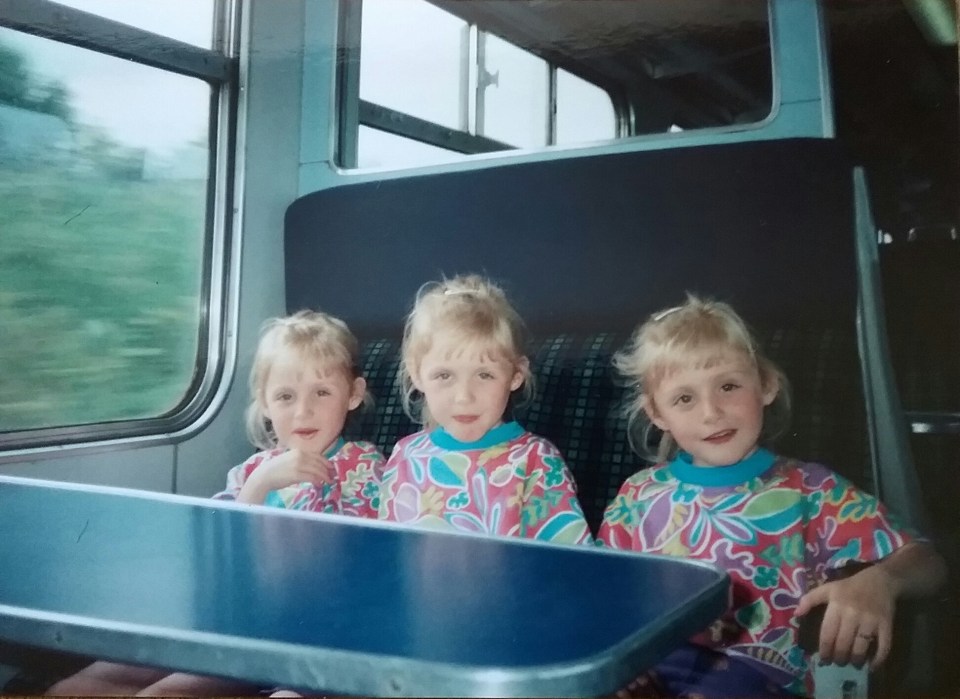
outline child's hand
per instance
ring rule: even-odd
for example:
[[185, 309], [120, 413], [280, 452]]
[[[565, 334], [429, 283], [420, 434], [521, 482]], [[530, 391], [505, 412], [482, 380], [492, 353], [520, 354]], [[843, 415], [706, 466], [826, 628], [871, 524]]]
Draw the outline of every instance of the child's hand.
[[237, 499], [241, 502], [262, 504], [269, 492], [298, 483], [309, 482], [318, 487], [335, 480], [335, 468], [331, 462], [320, 453], [311, 453], [296, 449], [292, 449], [265, 461], [256, 468], [241, 489]]
[[802, 597], [795, 612], [796, 616], [803, 616], [819, 605], [826, 605], [819, 637], [819, 652], [821, 660], [840, 664], [852, 663], [858, 667], [862, 666], [873, 650], [870, 669], [875, 669], [885, 660], [891, 648], [893, 619], [895, 610], [896, 591], [892, 580], [880, 567], [871, 566], [848, 578], [826, 583], [813, 589]]
[[274, 490], [298, 483], [309, 482], [319, 487], [324, 484], [333, 482], [335, 473], [332, 463], [320, 453], [312, 453], [297, 449], [291, 449], [268, 460], [259, 467], [257, 471], [264, 471], [264, 478], [269, 486], [269, 490]]

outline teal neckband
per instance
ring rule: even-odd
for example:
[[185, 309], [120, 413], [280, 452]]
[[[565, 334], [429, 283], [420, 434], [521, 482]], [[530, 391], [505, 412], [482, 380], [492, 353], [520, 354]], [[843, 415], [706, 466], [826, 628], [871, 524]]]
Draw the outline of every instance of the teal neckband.
[[692, 457], [687, 453], [682, 451], [669, 463], [668, 467], [672, 474], [680, 481], [694, 485], [718, 487], [723, 486], [731, 486], [745, 483], [767, 471], [773, 464], [776, 458], [772, 452], [762, 448], [758, 448], [751, 455], [733, 465], [709, 467], [692, 465]]
[[456, 439], [440, 426], [430, 433], [430, 439], [437, 446], [450, 451], [463, 451], [477, 449], [486, 449], [517, 438], [526, 431], [517, 422], [511, 421], [500, 425], [491, 429], [478, 440], [471, 442], [463, 442]]
[[338, 438], [332, 443], [328, 449], [324, 454], [324, 458], [330, 459], [343, 447], [346, 442], [342, 436], [338, 436]]

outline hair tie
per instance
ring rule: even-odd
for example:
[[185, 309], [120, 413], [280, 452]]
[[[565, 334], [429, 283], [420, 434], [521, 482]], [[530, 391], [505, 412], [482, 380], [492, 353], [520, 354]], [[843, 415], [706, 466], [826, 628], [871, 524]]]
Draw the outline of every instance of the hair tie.
[[658, 322], [673, 313], [678, 311], [682, 309], [682, 306], [678, 306], [662, 311], [656, 314], [652, 318], [652, 322]]

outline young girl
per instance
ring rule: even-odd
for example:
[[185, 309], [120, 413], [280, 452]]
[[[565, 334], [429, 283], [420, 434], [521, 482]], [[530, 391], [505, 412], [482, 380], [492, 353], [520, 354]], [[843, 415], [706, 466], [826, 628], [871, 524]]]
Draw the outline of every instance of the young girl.
[[247, 411], [247, 432], [252, 443], [263, 450], [227, 473], [227, 488], [213, 497], [255, 504], [376, 518], [379, 504], [379, 481], [385, 459], [370, 442], [346, 442], [340, 435], [349, 412], [359, 407], [366, 399], [366, 381], [357, 372], [359, 344], [344, 322], [321, 312], [301, 311], [292, 316], [267, 321], [254, 360], [250, 379], [251, 401]]
[[[944, 565], [935, 552], [898, 526], [879, 501], [823, 466], [777, 456], [759, 445], [773, 436], [775, 417], [785, 417], [789, 404], [784, 376], [760, 351], [740, 317], [726, 304], [689, 297], [684, 305], [657, 313], [639, 327], [628, 346], [614, 359], [617, 367], [638, 388], [630, 417], [633, 425], [644, 413], [663, 433], [658, 465], [631, 476], [607, 509], [599, 536], [601, 543], [610, 547], [694, 558], [725, 568], [733, 581], [733, 609], [627, 689], [641, 695], [724, 697], [775, 696], [810, 693], [809, 668], [798, 642], [799, 619], [819, 605], [826, 605], [818, 644], [822, 661], [861, 664], [872, 654], [872, 667], [880, 664], [889, 652], [896, 599], [932, 592], [944, 578]], [[840, 568], [853, 562], [876, 563], [845, 579], [831, 579]]]
[[[227, 489], [213, 497], [246, 503], [376, 518], [379, 504], [379, 483], [385, 458], [368, 442], [347, 442], [340, 436], [348, 413], [361, 405], [366, 397], [366, 382], [358, 373], [358, 342], [341, 320], [320, 312], [301, 311], [291, 316], [269, 320], [263, 328], [250, 375], [251, 402], [247, 412], [247, 436], [261, 451], [227, 473]], [[99, 661], [50, 688], [48, 695], [140, 695], [144, 696], [254, 694], [258, 688], [230, 680]]]
[[544, 438], [531, 434], [505, 416], [514, 394], [531, 392], [529, 362], [524, 353], [524, 325], [500, 288], [482, 277], [470, 275], [425, 285], [418, 294], [404, 330], [400, 378], [405, 410], [426, 429], [398, 441], [386, 466], [381, 491], [380, 518], [414, 525], [572, 543], [590, 542], [591, 536], [576, 496], [574, 482], [557, 448]]

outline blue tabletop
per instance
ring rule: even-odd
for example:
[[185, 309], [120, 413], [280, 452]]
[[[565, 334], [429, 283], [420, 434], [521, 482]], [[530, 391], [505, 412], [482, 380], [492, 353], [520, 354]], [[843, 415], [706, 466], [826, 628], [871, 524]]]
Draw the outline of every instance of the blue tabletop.
[[587, 695], [611, 692], [726, 610], [730, 585], [724, 573], [702, 564], [661, 557], [518, 540], [416, 530], [352, 518], [292, 512], [185, 497], [0, 477], [0, 639], [117, 660], [227, 676], [270, 685], [371, 695]]

